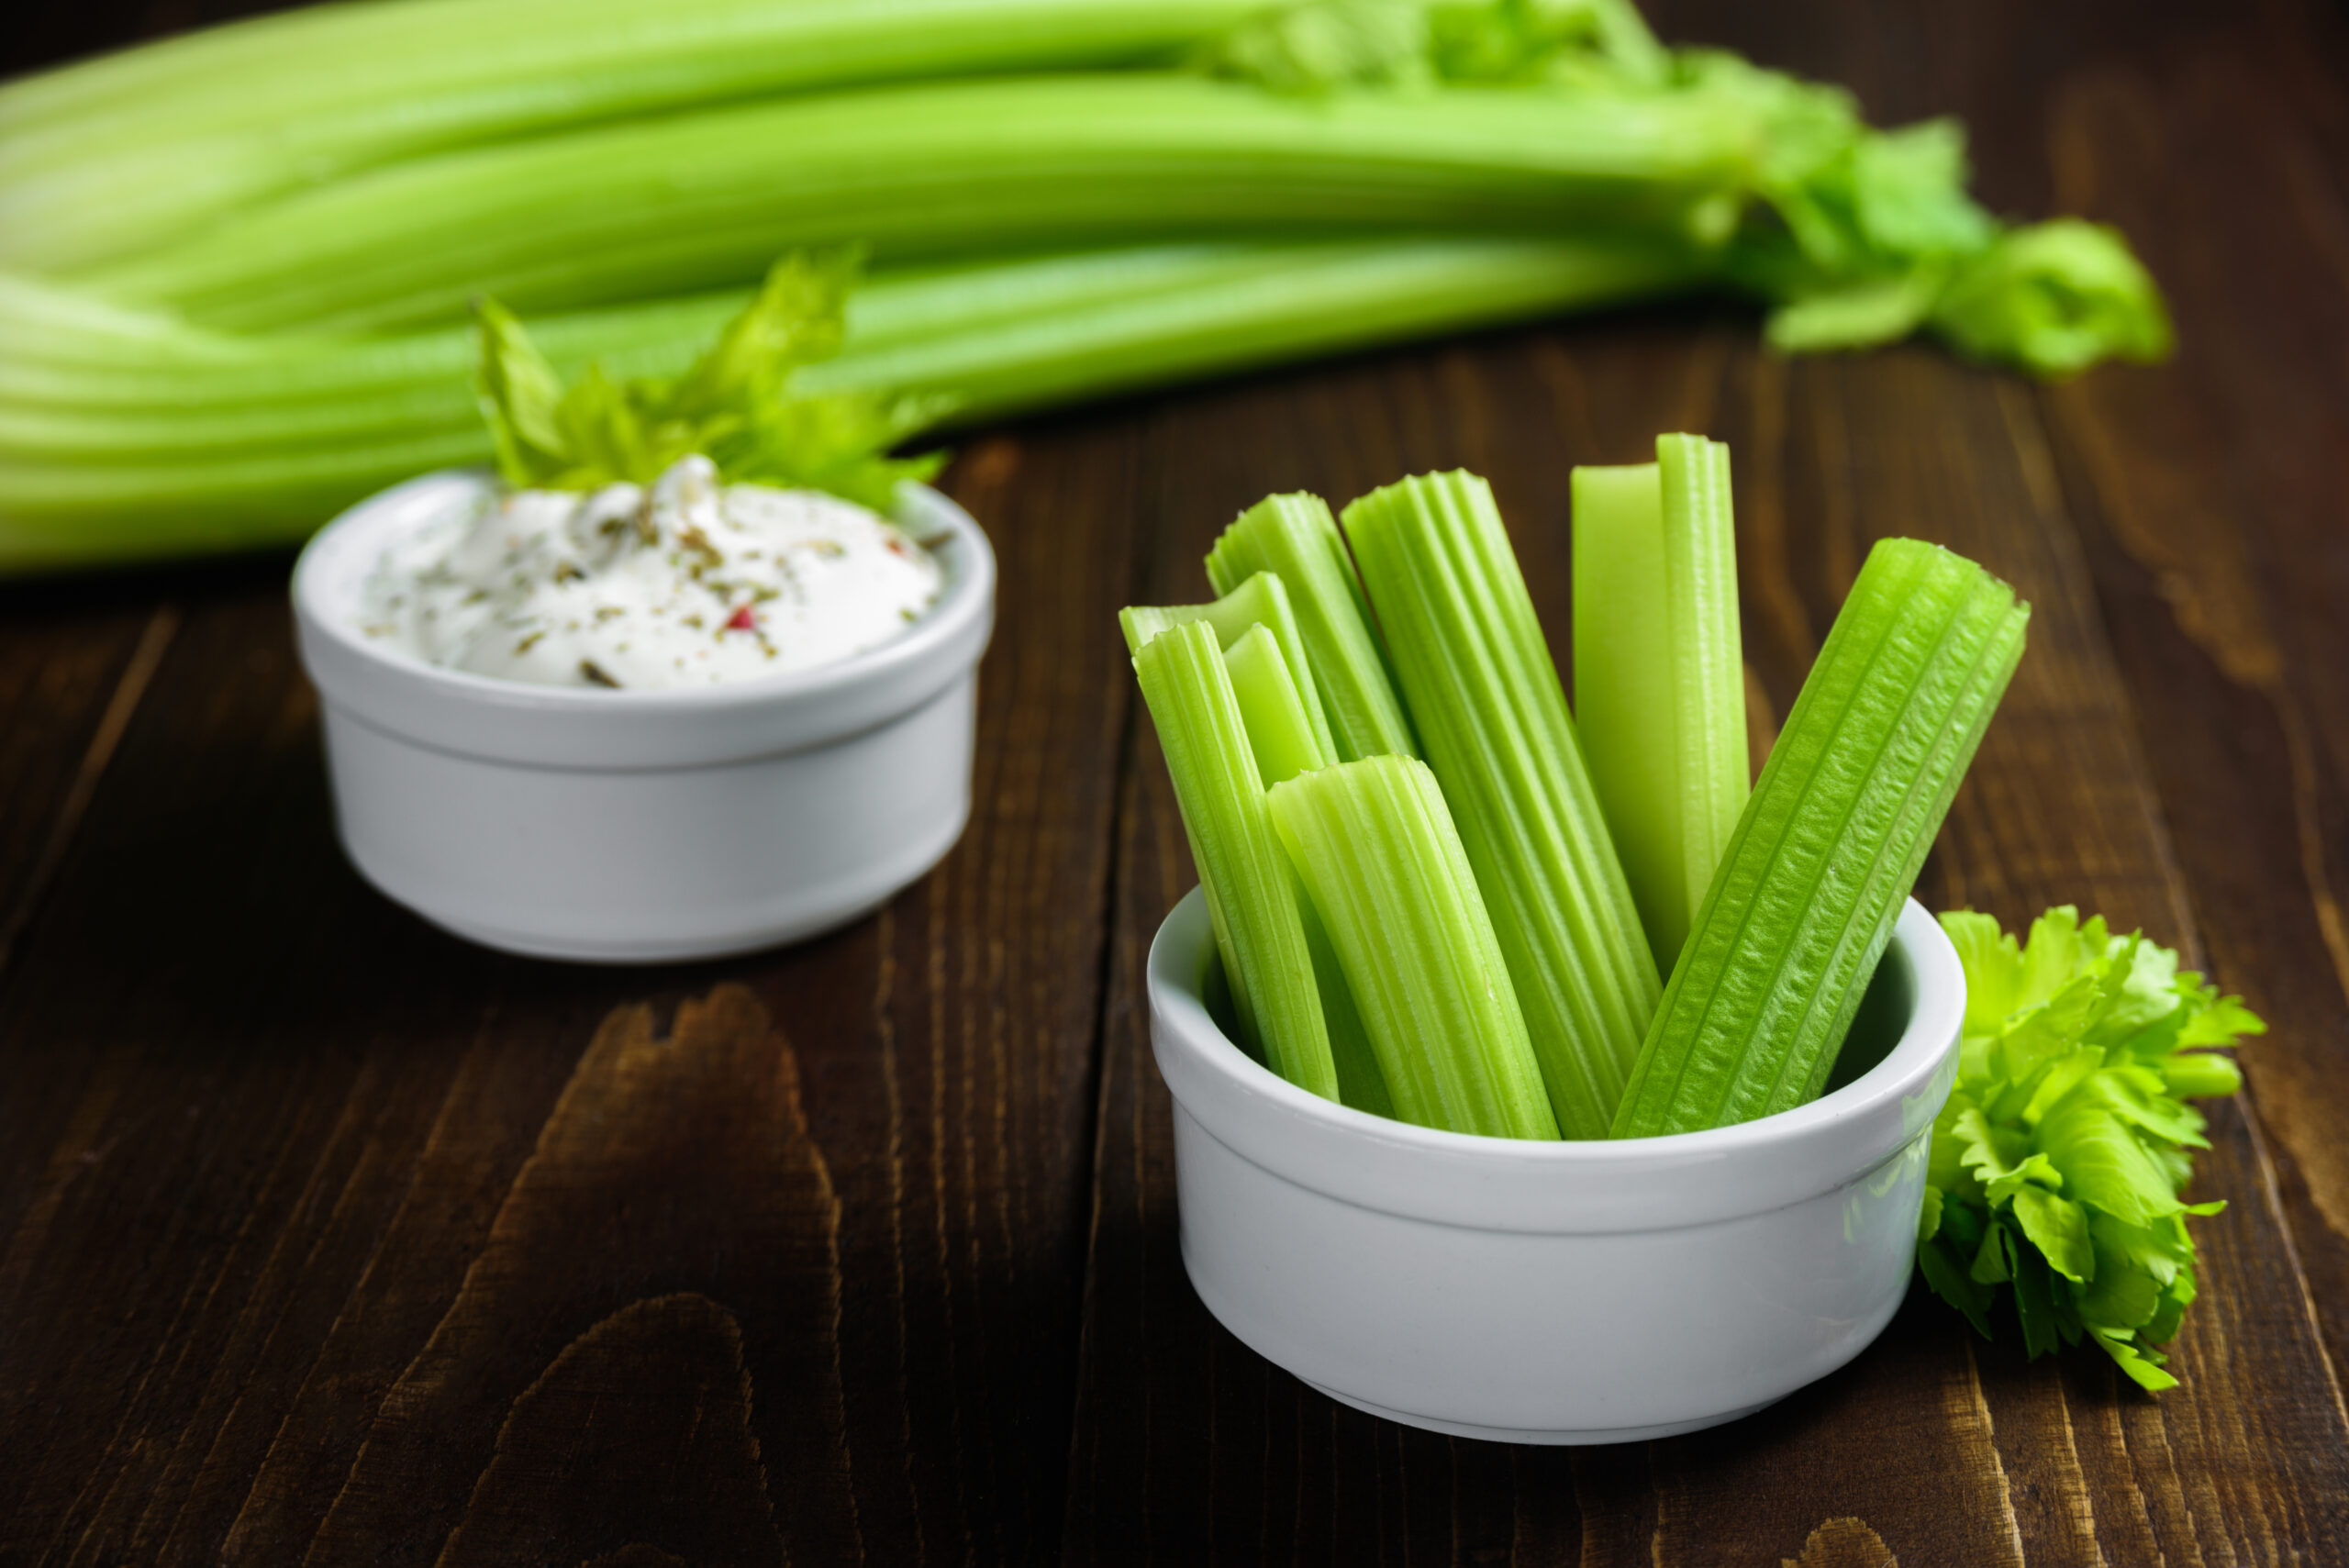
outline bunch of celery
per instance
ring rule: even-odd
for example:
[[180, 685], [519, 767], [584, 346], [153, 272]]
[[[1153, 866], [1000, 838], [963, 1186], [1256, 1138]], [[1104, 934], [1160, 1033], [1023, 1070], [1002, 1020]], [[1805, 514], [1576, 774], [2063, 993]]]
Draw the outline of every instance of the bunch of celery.
[[1930, 329], [1971, 355], [2057, 373], [2110, 355], [2156, 357], [2168, 339], [2157, 293], [2115, 235], [2075, 222], [2006, 230], [1970, 200], [1954, 127], [1871, 131], [1845, 95], [1716, 54], [1662, 48], [1623, 0], [360, 0], [206, 31], [0, 86], [0, 568], [218, 550], [296, 538], [340, 503], [422, 468], [488, 455], [457, 382], [466, 304], [484, 291], [530, 313], [557, 366], [674, 375], [779, 253], [816, 243], [867, 246], [875, 265], [838, 357], [806, 373], [807, 386], [929, 393], [967, 419], [1349, 347], [1697, 288], [1740, 291], [1769, 305], [1772, 339], [1794, 350], [1860, 345]]
[[[1313, 496], [1270, 497], [1232, 524], [1208, 560], [1222, 598], [1206, 606], [1128, 609], [1123, 620], [1194, 842], [1244, 1038], [1275, 1067], [1316, 1092], [1378, 1109], [1322, 1057], [1354, 1060], [1353, 1084], [1375, 1074], [1394, 1116], [1452, 1130], [1592, 1139], [1696, 1130], [1771, 1113], [1819, 1094], [1923, 855], [2021, 652], [2026, 611], [1981, 569], [1930, 544], [1889, 539], [1870, 556], [1762, 777], [1748, 796], [1727, 449], [1697, 437], [1664, 436], [1655, 463], [1575, 474], [1577, 728], [1489, 488], [1464, 473], [1404, 479], [1331, 514]], [[1281, 964], [1297, 993], [1278, 1016], [1249, 1002]], [[1252, 949], [1249, 929], [1295, 925], [1297, 940]]]

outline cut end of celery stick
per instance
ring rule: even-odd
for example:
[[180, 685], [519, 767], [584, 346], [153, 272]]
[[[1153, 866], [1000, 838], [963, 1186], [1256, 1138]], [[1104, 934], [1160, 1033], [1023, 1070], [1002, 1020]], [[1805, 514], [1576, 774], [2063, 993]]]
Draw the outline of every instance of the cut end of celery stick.
[[1969, 561], [1920, 540], [1884, 539], [1872, 550], [1801, 691], [1734, 832], [1631, 1074], [1614, 1128], [1617, 1137], [1680, 1133], [1748, 1120], [1807, 1103], [1824, 1082], [1918, 871], [2021, 653], [2029, 612], [2006, 585]]
[[1313, 733], [1297, 684], [1275, 636], [1262, 622], [1252, 626], [1224, 651], [1226, 665], [1260, 776], [1267, 787], [1303, 773], [1325, 766], [1331, 761]]
[[1279, 1075], [1323, 1097], [1337, 1098], [1339, 1088], [1302, 917], [1297, 882], [1270, 821], [1264, 787], [1214, 628], [1194, 620], [1170, 627], [1141, 646], [1133, 662], [1162, 744], [1243, 1033]]
[[1419, 741], [1397, 690], [1353, 563], [1326, 502], [1309, 493], [1270, 495], [1241, 515], [1221, 535], [1205, 561], [1209, 579], [1219, 594], [1230, 595], [1253, 574], [1276, 573], [1287, 585], [1340, 762], [1383, 754], [1419, 756]]
[[1369, 597], [1384, 627], [1397, 674], [1497, 930], [1561, 1129], [1570, 1138], [1603, 1138], [1659, 995], [1656, 969], [1575, 734], [1558, 677], [1488, 487], [1474, 475], [1457, 473], [1412, 477], [1354, 501], [1343, 517]]
[[1678, 782], [1664, 554], [1662, 490], [1655, 463], [1621, 466], [1578, 466], [1572, 471], [1572, 550], [1574, 713], [1593, 784], [1660, 973], [1668, 971], [1695, 911], [1682, 873], [1676, 804]]
[[1620, 468], [1577, 468], [1574, 473], [1574, 623], [1575, 715], [1597, 790], [1660, 973], [1670, 973], [1749, 792], [1728, 447], [1701, 437], [1667, 434], [1657, 439], [1658, 463]]
[[1418, 760], [1383, 755], [1307, 773], [1275, 787], [1268, 799], [1274, 822], [1329, 936], [1399, 1119], [1447, 1130], [1511, 1138], [1556, 1139], [1558, 1130], [1494, 930], [1434, 775]]
[[1214, 628], [1220, 646], [1228, 650], [1254, 625], [1264, 625], [1277, 640], [1301, 698], [1320, 754], [1334, 757], [1336, 747], [1325, 720], [1306, 639], [1286, 584], [1276, 572], [1258, 572], [1230, 589], [1217, 588], [1220, 597], [1207, 605], [1171, 606], [1130, 606], [1120, 612], [1119, 623], [1131, 654], [1170, 626], [1202, 620]]

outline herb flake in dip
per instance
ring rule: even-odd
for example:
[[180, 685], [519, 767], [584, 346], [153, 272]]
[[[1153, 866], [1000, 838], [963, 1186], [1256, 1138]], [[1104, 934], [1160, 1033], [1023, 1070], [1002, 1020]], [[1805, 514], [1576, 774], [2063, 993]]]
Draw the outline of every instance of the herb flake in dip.
[[428, 663], [531, 684], [658, 689], [732, 683], [829, 663], [885, 643], [936, 604], [943, 582], [938, 563], [921, 545], [869, 508], [821, 492], [720, 484], [708, 459], [690, 455], [673, 465], [649, 488], [623, 483], [588, 493], [540, 490], [497, 492], [434, 517], [386, 549], [362, 590], [362, 626], [369, 636]]

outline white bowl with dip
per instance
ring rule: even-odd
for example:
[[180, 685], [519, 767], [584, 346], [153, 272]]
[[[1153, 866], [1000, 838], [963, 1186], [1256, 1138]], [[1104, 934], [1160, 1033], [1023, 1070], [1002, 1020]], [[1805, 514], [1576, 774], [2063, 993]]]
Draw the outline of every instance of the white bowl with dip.
[[1453, 1436], [1556, 1445], [1642, 1440], [1723, 1423], [1760, 1408], [1844, 1364], [1876, 1340], [1909, 1284], [1932, 1124], [1954, 1084], [1965, 984], [1954, 951], [1936, 922], [1910, 899], [1850, 1039], [1857, 1075], [1798, 1109], [1711, 1131], [1640, 1140], [1543, 1143], [1474, 1137], [1411, 1126], [1332, 1104], [1284, 1081], [1231, 1043], [1203, 999], [1214, 944], [1202, 895], [1195, 890], [1168, 915], [1150, 951], [1147, 980], [1154, 1055], [1173, 1096], [1181, 1253], [1195, 1289], [1213, 1315], [1257, 1352], [1346, 1405]]
[[318, 692], [339, 831], [354, 865], [384, 894], [458, 935], [507, 951], [574, 960], [646, 963], [708, 957], [793, 942], [857, 919], [930, 871], [959, 838], [969, 814], [977, 665], [992, 630], [996, 567], [986, 538], [962, 507], [927, 486], [902, 485], [894, 521], [936, 556], [944, 582], [930, 610], [880, 646], [811, 668], [714, 684], [640, 690], [529, 684], [433, 665], [384, 646], [362, 628], [361, 601], [387, 546], [496, 486], [486, 473], [463, 471], [426, 475], [359, 504], [316, 535], [296, 563], [292, 590], [301, 658]]

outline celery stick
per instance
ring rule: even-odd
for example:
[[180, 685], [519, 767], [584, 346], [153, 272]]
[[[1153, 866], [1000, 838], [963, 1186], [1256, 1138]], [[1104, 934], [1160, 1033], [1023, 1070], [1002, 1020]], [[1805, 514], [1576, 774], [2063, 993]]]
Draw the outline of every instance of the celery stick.
[[1214, 629], [1197, 621], [1172, 626], [1140, 647], [1133, 663], [1162, 742], [1243, 1035], [1279, 1075], [1325, 1098], [1337, 1098], [1339, 1087], [1293, 873], [1275, 836], [1262, 784]]
[[1572, 624], [1575, 718], [1591, 777], [1659, 971], [1666, 973], [1686, 933], [1687, 908], [1675, 934], [1671, 906], [1685, 899], [1678, 862], [1676, 751], [1671, 744], [1674, 690], [1663, 539], [1662, 492], [1656, 463], [1619, 466], [1578, 466], [1572, 471]]
[[1284, 580], [1274, 573], [1260, 573], [1210, 604], [1182, 606], [1130, 606], [1120, 612], [1119, 621], [1130, 652], [1138, 652], [1141, 647], [1172, 626], [1202, 620], [1214, 628], [1220, 647], [1230, 649], [1253, 626], [1264, 625], [1279, 645], [1289, 679], [1295, 683], [1319, 758], [1334, 761], [1336, 754], [1318, 694], [1312, 664]]
[[[1225, 651], [1225, 661], [1262, 779], [1270, 787], [1331, 762], [1308, 717], [1301, 695], [1274, 634], [1262, 623], [1252, 626]], [[1393, 1106], [1363, 1020], [1325, 926], [1311, 900], [1299, 896], [1300, 912], [1324, 1013], [1341, 1103], [1379, 1115], [1394, 1116]], [[1251, 581], [1279, 581], [1267, 573]]]
[[1581, 756], [1558, 677], [1488, 487], [1475, 476], [1456, 473], [1408, 478], [1347, 506], [1344, 525], [1426, 752], [1448, 800], [1497, 929], [1561, 1129], [1568, 1138], [1603, 1138], [1659, 993], [1656, 968]]
[[1339, 761], [1382, 754], [1419, 755], [1419, 746], [1369, 620], [1367, 605], [1327, 503], [1313, 495], [1269, 495], [1226, 528], [1206, 560], [1207, 573], [1219, 593], [1228, 593], [1253, 573], [1278, 573], [1289, 589], [1308, 655], [1313, 664]]
[[1945, 811], [2022, 651], [2028, 611], [2004, 584], [1967, 560], [1920, 540], [1885, 539], [1873, 549], [1800, 693], [1731, 838], [1632, 1073], [1614, 1126], [1617, 1137], [1696, 1130], [1749, 1119], [1801, 1105], [1818, 1094]]
[[1308, 720], [1300, 694], [1276, 638], [1264, 624], [1253, 624], [1224, 651], [1226, 665], [1262, 780], [1268, 788], [1297, 774], [1328, 765], [1330, 760]]
[[1575, 713], [1590, 771], [1659, 971], [1669, 973], [1748, 794], [1742, 662], [1727, 446], [1693, 436], [1659, 436], [1658, 464], [1574, 470], [1574, 621]]
[[1275, 787], [1269, 798], [1274, 824], [1330, 936], [1399, 1118], [1452, 1131], [1530, 1139], [1556, 1139], [1558, 1131], [1494, 930], [1434, 775], [1416, 759], [1379, 756], [1305, 773]]
[[1348, 1106], [1391, 1118], [1397, 1115], [1373, 1043], [1330, 933], [1315, 904], [1300, 891], [1300, 908], [1318, 988], [1322, 1002], [1341, 1102]]

